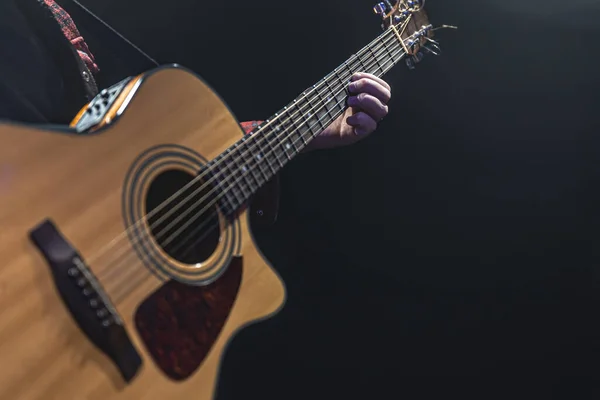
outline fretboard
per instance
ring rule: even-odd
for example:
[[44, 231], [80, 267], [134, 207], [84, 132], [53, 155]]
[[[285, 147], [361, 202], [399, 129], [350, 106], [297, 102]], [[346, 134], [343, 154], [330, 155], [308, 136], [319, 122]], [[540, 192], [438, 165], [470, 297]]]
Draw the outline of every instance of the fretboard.
[[347, 60], [320, 81], [306, 90], [290, 103], [251, 132], [210, 163], [209, 167], [218, 179], [221, 192], [221, 205], [228, 211], [234, 212], [251, 197], [256, 191], [308, 145], [312, 139], [318, 135], [342, 114], [347, 107], [348, 87], [351, 76], [357, 72], [367, 72], [381, 77], [386, 73], [404, 57], [405, 51], [396, 35], [390, 28]]

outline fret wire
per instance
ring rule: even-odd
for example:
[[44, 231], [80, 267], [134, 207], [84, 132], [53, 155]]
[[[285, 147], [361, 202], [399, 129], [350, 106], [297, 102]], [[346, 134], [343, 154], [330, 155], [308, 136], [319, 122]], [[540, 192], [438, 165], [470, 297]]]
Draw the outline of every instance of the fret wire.
[[[291, 132], [288, 136], [293, 139], [288, 141], [285, 148], [292, 151], [292, 157], [294, 156], [293, 152], [298, 153], [302, 149], [299, 150], [296, 143], [298, 141], [294, 139], [294, 136], [302, 136], [302, 128], [304, 124], [299, 125], [301, 126], [296, 126], [297, 118], [292, 118], [294, 126]], [[298, 114], [299, 114], [300, 118], [305, 119], [305, 114], [303, 110], [304, 106], [299, 104], [299, 102], [295, 102], [294, 105], [296, 106]], [[304, 101], [304, 103], [310, 107], [310, 105], [303, 93], [303, 98], [299, 101]]]
[[[346, 79], [341, 77], [341, 69], [343, 65], [352, 76], [353, 68], [350, 64], [354, 65], [357, 61], [366, 69], [365, 60], [355, 54], [351, 61], [347, 60], [341, 66], [337, 68], [323, 80], [332, 95], [329, 99], [324, 101], [323, 94], [313, 85], [313, 89], [316, 93], [318, 110], [326, 109], [319, 117], [319, 112], [308, 117], [302, 109], [308, 106], [314, 114], [314, 105], [306, 101], [306, 92], [302, 93], [304, 103], [295, 101], [293, 105], [295, 106], [299, 114], [305, 118], [299, 123], [297, 118], [292, 117], [287, 109], [286, 111], [290, 125], [289, 127], [284, 124], [278, 126], [288, 133], [291, 127], [292, 132], [288, 134], [288, 139], [298, 135], [300, 140], [304, 146], [307, 144], [304, 133], [312, 134], [313, 137], [316, 124], [323, 128], [329, 123], [342, 114], [345, 105], [343, 99], [339, 99], [340, 95], [344, 96], [343, 92], [336, 95], [332, 88], [332, 84], [331, 79], [337, 79], [337, 81], [343, 88]], [[287, 148], [282, 149], [285, 157], [287, 157], [289, 161], [294, 154], [290, 154], [289, 150], [294, 151], [289, 147], [297, 148], [296, 144], [298, 140], [284, 142], [280, 140], [273, 146], [270, 140], [265, 140], [270, 149], [269, 153], [275, 154], [277, 163], [282, 167], [286, 162], [281, 160], [277, 151], [277, 146], [281, 147], [285, 143]], [[251, 191], [255, 190], [252, 183], [252, 179], [260, 186], [260, 175], [266, 175], [261, 167], [258, 171], [252, 171], [252, 176], [248, 178], [248, 174], [243, 174]], [[395, 63], [391, 54], [390, 49], [387, 43], [378, 38], [384, 50], [390, 56], [390, 60]], [[375, 62], [380, 70], [384, 73], [388, 68], [385, 62], [386, 69], [381, 65], [380, 61], [377, 57], [373, 57]], [[243, 144], [246, 149], [242, 158], [247, 163], [246, 154], [251, 150], [245, 140]], [[272, 164], [270, 159], [267, 156], [267, 166], [271, 172], [276, 169]], [[369, 43], [367, 50], [374, 56], [373, 49]], [[317, 124], [311, 123], [313, 115], [316, 120]], [[258, 161], [264, 160], [264, 155]], [[332, 100], [335, 105], [331, 106]], [[328, 118], [330, 122], [325, 122]]]
[[344, 82], [342, 78], [341, 79], [338, 72], [338, 68], [337, 67], [334, 71], [336, 77], [338, 82], [339, 82], [339, 84], [343, 85]]
[[[283, 122], [278, 125], [274, 135], [274, 140], [270, 139], [266, 140], [275, 155], [279, 168], [283, 168], [287, 162], [288, 158], [285, 154], [285, 150], [283, 146], [283, 142], [285, 139], [287, 127], [285, 125], [287, 119], [288, 122], [291, 117], [283, 118]], [[289, 116], [287, 106], [278, 114], [280, 115], [284, 113]], [[283, 161], [280, 159], [279, 154], [283, 153], [284, 157]], [[283, 135], [278, 132], [283, 131]], [[279, 148], [279, 151], [276, 149]]]
[[[288, 151], [291, 147], [290, 140], [291, 134], [288, 133], [283, 140], [279, 142], [285, 156], [287, 158], [286, 163], [293, 158], [293, 154], [291, 157]], [[297, 99], [295, 99], [288, 109], [289, 120], [291, 128], [291, 131], [297, 131], [298, 129], [296, 125], [296, 119], [294, 115], [289, 114], [289, 110], [293, 110], [293, 107], [296, 107], [300, 111], [297, 104]]]
[[[324, 128], [321, 119], [318, 114], [318, 110], [320, 109], [319, 105], [323, 103], [321, 95], [315, 85], [313, 88], [316, 94], [312, 96], [313, 101], [309, 102], [310, 116], [306, 120], [307, 123], [310, 124], [309, 119], [314, 118], [320, 126], [320, 129], [323, 130]], [[306, 142], [301, 134], [301, 139], [304, 144]], [[314, 105], [311, 103], [316, 103], [317, 111], [315, 111]]]
[[[307, 144], [307, 142], [305, 139], [303, 134], [300, 129], [296, 128], [296, 132], [297, 132], [299, 137], [300, 137], [302, 148], [298, 151], [297, 146], [292, 143], [294, 147], [298, 152], [302, 150]], [[310, 109], [312, 111], [311, 99], [304, 98], [306, 104]], [[302, 117], [305, 118], [305, 112], [299, 110]], [[315, 90], [316, 85], [314, 85], [312, 90]]]
[[[269, 145], [275, 150], [273, 150], [276, 155], [277, 161], [280, 165], [282, 169], [289, 160], [286, 154], [285, 155], [285, 150], [283, 146], [283, 141], [285, 138], [287, 130], [287, 126], [283, 125], [283, 136], [285, 137], [281, 138], [279, 133], [276, 134], [276, 146], [279, 146], [280, 150], [279, 153], [276, 151], [277, 147], [273, 147], [272, 143]], [[289, 113], [288, 106], [284, 107], [284, 112], [287, 116], [287, 120], [288, 122], [292, 120], [292, 116]], [[279, 154], [284, 154], [284, 159], [282, 162], [279, 157]], [[281, 127], [281, 123], [279, 126]]]
[[[389, 54], [392, 67], [397, 64], [401, 57], [399, 57], [397, 61], [394, 57], [394, 53], [395, 49], [394, 50], [394, 45], [395, 45], [399, 47], [401, 46], [396, 42], [395, 41], [392, 45], [392, 50], [390, 50], [390, 43], [389, 45], [387, 41], [383, 43], [383, 47], [385, 48], [385, 51]], [[387, 70], [383, 73], [387, 72]], [[400, 52], [403, 53], [403, 51]]]
[[257, 161], [256, 164], [258, 166], [258, 170], [260, 174], [264, 179], [263, 183], [268, 181], [272, 177], [269, 174], [269, 170], [268, 168], [266, 174], [263, 167], [265, 163], [265, 159], [267, 159], [267, 165], [268, 163], [268, 157], [265, 157], [265, 153], [261, 143], [264, 141], [257, 141], [257, 136], [250, 136], [248, 140], [257, 144], [251, 147], [258, 148], [258, 152], [254, 155], [254, 159]]
[[370, 43], [367, 47], [372, 56], [373, 60], [374, 59], [377, 66], [381, 72], [383, 72], [383, 68], [382, 68], [378, 58], [376, 54], [373, 51], [370, 45]]
[[[233, 195], [235, 200], [238, 202], [240, 201], [239, 191], [239, 187], [238, 189], [235, 184], [231, 185], [229, 181], [231, 177], [232, 179], [233, 177], [233, 182], [235, 182], [234, 170], [231, 168], [231, 164], [227, 162], [223, 162], [225, 163], [221, 163], [225, 166], [225, 173], [224, 180], [231, 189], [229, 190]], [[238, 203], [235, 203], [231, 205], [235, 208], [238, 206]]]
[[[338, 73], [338, 69], [337, 68], [334, 72], [337, 77], [339, 82], [344, 86], [344, 81], [340, 77]], [[252, 150], [253, 149], [248, 149], [247, 144], [244, 140], [244, 143], [243, 143], [246, 147], [247, 151], [243, 153], [243, 154], [242, 158], [244, 159], [247, 152]], [[299, 127], [295, 125], [296, 121], [293, 121], [296, 132], [302, 132], [300, 127]], [[345, 64], [351, 74], [352, 74], [352, 71], [347, 62], [343, 63]], [[391, 67], [386, 67], [384, 71], [388, 71]], [[384, 42], [385, 49], [389, 52], [389, 50], [385, 44]], [[258, 182], [256, 175], [252, 177]], [[392, 58], [392, 65], [393, 67], [394, 62], [393, 57]], [[399, 59], [400, 59], [406, 54], [402, 54]], [[305, 126], [306, 124], [304, 123], [300, 126]], [[297, 106], [298, 107], [300, 112], [302, 112], [302, 110]], [[337, 102], [340, 103], [344, 103], [342, 102]], [[305, 122], [309, 122], [308, 120]], [[341, 112], [338, 113], [341, 114]], [[243, 175], [246, 176], [246, 174]], [[309, 130], [311, 129], [310, 127]]]
[[383, 62], [382, 69], [382, 75], [385, 74], [385, 67], [390, 59], [391, 60], [393, 61], [393, 53], [391, 53], [388, 47], [389, 44], [387, 40], [380, 40], [380, 46], [381, 50], [379, 51], [382, 55], [381, 56]]
[[[279, 164], [279, 161], [271, 143], [271, 140], [263, 140], [263, 146], [265, 141], [267, 146], [268, 146], [268, 150], [263, 153], [268, 154], [264, 157], [267, 159], [267, 163], [269, 167], [270, 171], [272, 175], [274, 175], [278, 172], [277, 166], [274, 167], [271, 163], [270, 159], [270, 155], [273, 154], [277, 160], [277, 164]], [[275, 130], [274, 136], [277, 138], [278, 134]], [[279, 127], [279, 125], [276, 126]], [[273, 131], [273, 129], [270, 130]], [[283, 167], [283, 165], [280, 166]], [[276, 116], [278, 115], [277, 113]]]
[[[225, 196], [232, 212], [239, 207], [243, 201], [243, 195], [241, 200], [235, 184], [236, 177], [234, 172], [231, 168], [230, 164], [226, 161], [226, 157], [230, 154], [229, 149], [224, 155], [222, 160], [218, 159], [220, 167], [219, 170], [221, 177], [219, 181], [219, 185], [222, 192]], [[230, 178], [233, 178], [231, 183]], [[225, 189], [222, 187], [225, 186]]]
[[334, 91], [331, 87], [328, 81], [325, 82], [329, 93], [328, 94], [328, 98], [327, 102], [324, 107], [328, 115], [331, 116], [331, 100], [335, 100], [336, 98]]
[[[319, 98], [320, 107], [317, 108], [321, 110], [325, 110], [324, 114], [328, 115], [327, 106], [327, 102], [326, 98], [324, 101], [322, 94], [317, 89], [317, 94]], [[317, 118], [321, 126], [322, 131], [323, 130], [327, 128], [327, 124], [323, 124], [322, 117], [318, 116], [318, 110], [317, 113]]]
[[[346, 61], [342, 64], [346, 67], [351, 77], [352, 76], [354, 72], [350, 67], [348, 64], [348, 61]], [[340, 82], [343, 84], [344, 84], [344, 81]], [[355, 57], [357, 57], [357, 55], [352, 56]], [[349, 81], [350, 78], [346, 79]]]
[[[233, 151], [231, 152], [234, 163], [236, 167], [236, 171], [235, 178], [244, 195], [244, 200], [247, 200], [249, 198], [253, 191], [251, 183], [246, 173], [247, 167], [242, 155], [240, 148], [240, 142], [237, 142], [233, 147]], [[246, 185], [243, 183], [246, 182]]]
[[257, 183], [257, 187], [256, 190], [258, 190], [267, 180], [262, 167], [262, 150], [259, 145], [252, 145], [252, 142], [256, 142], [255, 138], [249, 137], [247, 140], [247, 146], [253, 149], [251, 155], [253, 163], [249, 168], [253, 171], [254, 177]]
[[313, 132], [314, 126], [314, 124], [310, 124], [310, 120], [314, 114], [312, 113], [313, 109], [311, 105], [308, 102], [308, 106], [311, 112], [305, 113], [302, 116], [302, 117], [304, 121], [304, 126], [307, 126], [309, 134], [311, 137], [315, 137], [317, 135]]
[[[394, 59], [394, 55], [390, 50], [387, 41], [383, 41], [383, 46], [385, 50], [388, 54], [392, 65], [396, 65], [396, 61]], [[384, 73], [385, 75], [385, 70]], [[386, 63], [387, 65], [387, 62]]]
[[[238, 156], [237, 157], [233, 151], [232, 153], [232, 160], [234, 165], [235, 171], [234, 176], [236, 183], [243, 195], [243, 199], [242, 203], [248, 199], [252, 191], [244, 184], [248, 180], [242, 176], [243, 172], [242, 166], [240, 164], [240, 160]], [[233, 149], [239, 152], [239, 150], [237, 142]]]
[[[241, 146], [243, 147], [242, 156], [242, 161], [244, 162], [244, 166], [242, 170], [246, 179], [249, 183], [250, 188], [253, 195], [260, 186], [260, 183], [256, 175], [256, 172], [252, 166], [253, 161], [254, 162], [251, 149], [248, 147], [248, 143], [247, 136], [241, 139]], [[248, 160], [248, 156], [250, 156], [250, 161]]]

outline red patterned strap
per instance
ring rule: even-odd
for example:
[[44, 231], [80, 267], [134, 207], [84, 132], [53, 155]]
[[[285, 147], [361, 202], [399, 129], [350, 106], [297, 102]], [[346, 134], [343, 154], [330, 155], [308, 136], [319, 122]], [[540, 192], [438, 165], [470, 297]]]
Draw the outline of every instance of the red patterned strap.
[[[93, 74], [97, 74], [99, 69], [95, 62], [94, 56], [89, 49], [73, 20], [68, 13], [53, 0], [43, 0], [53, 13], [56, 20], [59, 24], [65, 36], [72, 44], [78, 52], [78, 53]], [[254, 130], [262, 121], [250, 121], [248, 122], [242, 122], [241, 126], [245, 132], [247, 134]]]
[[89, 49], [78, 29], [76, 25], [68, 13], [53, 0], [43, 0], [53, 13], [56, 20], [59, 24], [64, 34], [77, 51], [79, 55], [93, 74], [98, 74], [99, 69], [95, 62], [94, 56]]

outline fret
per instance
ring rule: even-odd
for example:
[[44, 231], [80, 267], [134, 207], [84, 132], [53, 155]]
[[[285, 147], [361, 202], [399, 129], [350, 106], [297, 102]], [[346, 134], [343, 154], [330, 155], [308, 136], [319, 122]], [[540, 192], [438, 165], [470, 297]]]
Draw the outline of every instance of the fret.
[[[312, 112], [312, 108], [313, 107], [309, 106], [311, 111], [307, 113], [302, 116], [303, 120], [304, 120], [302, 124], [306, 127], [306, 129], [312, 137], [316, 136], [321, 131], [318, 131], [318, 124], [313, 123], [314, 116]], [[317, 130], [316, 132], [314, 131]]]
[[405, 56], [401, 42], [384, 40], [387, 34], [383, 34], [360, 51], [362, 55], [356, 54], [340, 65], [315, 85], [304, 92], [263, 124], [262, 128], [241, 139], [221, 156], [211, 163], [218, 171], [218, 185], [224, 190], [220, 198], [227, 209], [236, 209], [250, 198], [264, 183], [270, 179], [307, 145], [311, 139], [325, 129], [347, 109], [348, 85], [353, 74], [358, 70], [382, 76]]
[[[285, 133], [287, 134], [282, 135], [277, 144], [281, 150], [283, 155], [285, 156], [284, 164], [288, 162], [287, 161], [291, 160], [294, 155], [289, 155], [288, 151], [291, 147], [290, 141], [292, 140], [289, 133]], [[290, 117], [290, 122], [291, 130], [289, 131], [293, 131], [296, 129], [294, 125], [294, 119]]]
[[319, 134], [324, 128], [321, 120], [321, 116], [323, 113], [321, 109], [322, 107], [322, 103], [320, 95], [318, 89], [316, 89], [316, 86], [313, 86], [315, 92], [309, 102], [309, 110], [304, 116], [305, 123], [310, 131], [313, 137]]
[[[292, 140], [293, 134], [294, 129], [295, 131], [294, 122], [295, 117], [292, 109], [286, 106], [284, 109], [285, 116], [284, 121], [280, 125], [280, 130], [277, 135], [276, 143], [274, 148], [277, 155], [277, 160], [282, 166], [286, 164], [291, 158], [288, 154], [286, 147], [288, 147], [288, 143]], [[280, 158], [281, 154], [283, 157], [283, 162]]]
[[316, 114], [318, 119], [321, 126], [321, 130], [324, 130], [329, 124], [330, 119], [329, 118], [329, 111], [327, 108], [327, 95], [323, 96], [319, 91], [319, 101], [318, 108]]
[[286, 112], [290, 116], [283, 129], [282, 134], [278, 135], [278, 139], [276, 145], [281, 149], [281, 153], [286, 157], [282, 163], [284, 166], [287, 161], [291, 160], [293, 156], [288, 153], [288, 149], [290, 148], [290, 141], [293, 140], [291, 132], [295, 131], [294, 122], [294, 116], [289, 114], [289, 109], [291, 108], [286, 107]]
[[323, 123], [323, 117], [326, 113], [325, 106], [325, 102], [320, 92], [319, 88], [315, 85], [313, 86], [315, 93], [313, 97], [315, 105], [311, 106], [312, 112], [313, 117], [317, 122], [321, 131], [327, 127]]
[[207, 171], [211, 171], [209, 179], [199, 182], [200, 186], [201, 186], [206, 182], [216, 179], [217, 185], [219, 188], [219, 194], [217, 198], [219, 202], [224, 201], [225, 203], [221, 203], [224, 212], [228, 214], [236, 210], [241, 204], [243, 200], [243, 196], [240, 195], [239, 190], [235, 183], [234, 174], [234, 169], [232, 169], [230, 162], [231, 158], [226, 151], [226, 153], [214, 160], [214, 162], [208, 165]]
[[[298, 129], [298, 125], [296, 125], [296, 121], [298, 118], [292, 120], [294, 125], [291, 127], [291, 131], [296, 132], [294, 140], [292, 144], [293, 148], [299, 153], [308, 143], [305, 137], [302, 129]], [[302, 106], [299, 112], [299, 116], [303, 121], [306, 114], [311, 112], [312, 106], [310, 101], [304, 96], [303, 100], [308, 107]], [[303, 128], [303, 123], [301, 123], [299, 128]], [[299, 107], [296, 102], [296, 107]], [[313, 85], [313, 90], [315, 87]]]
[[330, 85], [328, 80], [326, 78], [325, 83], [328, 90], [327, 98], [327, 102], [326, 100], [324, 109], [325, 108], [327, 114], [331, 119], [331, 110], [335, 108], [336, 100], [335, 93], [332, 89]]
[[[253, 136], [254, 140], [260, 141], [260, 145], [262, 149], [263, 156], [266, 161], [267, 166], [270, 174], [269, 178], [277, 173], [278, 169], [278, 162], [276, 154], [273, 152], [273, 148], [270, 141], [277, 140], [277, 133], [276, 129], [272, 127], [265, 128], [268, 130], [263, 132], [259, 134], [261, 136]], [[275, 124], [274, 126], [280, 126]]]
[[342, 88], [338, 88], [338, 90], [334, 90], [327, 82], [328, 86], [330, 89], [331, 95], [331, 99], [329, 103], [328, 111], [331, 115], [331, 112], [337, 113], [340, 109], [344, 111], [346, 104], [346, 99], [349, 94], [346, 85]]
[[268, 157], [265, 156], [264, 145], [266, 138], [265, 136], [252, 136], [247, 140], [252, 143], [250, 147], [254, 149], [254, 153], [253, 156], [256, 161], [256, 168], [258, 169], [260, 176], [264, 179], [263, 183], [268, 181], [271, 177], [271, 171], [269, 167]]
[[[397, 62], [392, 51], [390, 51], [387, 41], [384, 41], [383, 44], [385, 50], [389, 56], [389, 58], [391, 62], [391, 66], [395, 65]], [[388, 61], [385, 64], [387, 69], [387, 67]]]
[[233, 179], [237, 188], [240, 193], [241, 191], [241, 196], [237, 197], [242, 199], [240, 205], [250, 196], [251, 192], [250, 188], [246, 184], [247, 181], [242, 169], [243, 165], [237, 154], [239, 150], [236, 143], [236, 145], [228, 150], [226, 154], [231, 160], [231, 165], [230, 169], [233, 169]]
[[291, 119], [293, 126], [290, 134], [285, 142], [286, 155], [290, 158], [303, 149], [298, 147], [300, 143], [304, 143], [305, 139], [304, 137], [305, 125], [303, 121], [307, 112], [311, 105], [307, 102], [304, 92], [302, 97], [299, 101], [298, 99], [294, 100], [293, 106], [295, 106], [296, 110], [293, 117]]
[[260, 147], [254, 137], [246, 136], [245, 141], [245, 146], [249, 153], [248, 158], [251, 160], [248, 164], [248, 168], [251, 172], [252, 177], [255, 181], [257, 185], [256, 191], [268, 180], [265, 177], [264, 172], [262, 167], [263, 161], [263, 155]]
[[236, 181], [241, 189], [245, 200], [249, 198], [253, 191], [253, 183], [247, 173], [247, 167], [242, 154], [243, 150], [240, 146], [238, 141], [231, 149], [230, 153], [233, 163], [235, 170], [234, 176]]
[[382, 75], [384, 72], [384, 70], [381, 65], [377, 56], [373, 50], [372, 49], [370, 43], [367, 47], [372, 56], [373, 60], [374, 59], [377, 66], [381, 72]]
[[357, 56], [357, 63], [359, 68], [356, 68], [363, 72], [370, 73], [371, 73], [370, 68], [366, 66], [364, 60], [363, 62], [363, 57], [365, 56]]
[[346, 80], [341, 78], [337, 67], [334, 71], [335, 77], [336, 75], [337, 80], [336, 86], [338, 86], [337, 84], [342, 85], [340, 86], [345, 87]]
[[271, 166], [273, 173], [273, 175], [277, 173], [278, 169], [282, 168], [286, 165], [281, 160], [279, 156], [280, 152], [278, 149], [281, 145], [281, 138], [285, 133], [285, 128], [282, 128], [284, 121], [276, 126], [274, 135], [270, 135], [266, 141], [266, 146], [268, 146], [268, 151], [269, 157], [273, 157], [275, 160], [275, 167]]
[[242, 172], [247, 182], [251, 192], [253, 194], [257, 191], [261, 184], [260, 179], [258, 175], [254, 166], [254, 161], [252, 156], [252, 152], [249, 145], [247, 140], [248, 136], [244, 136], [239, 143], [239, 148], [240, 158], [242, 162]]
[[349, 66], [347, 61], [343, 63], [343, 64], [348, 71], [349, 72], [349, 76], [343, 81], [341, 83], [345, 85], [346, 83], [350, 81], [350, 79], [354, 73], [353, 69]]

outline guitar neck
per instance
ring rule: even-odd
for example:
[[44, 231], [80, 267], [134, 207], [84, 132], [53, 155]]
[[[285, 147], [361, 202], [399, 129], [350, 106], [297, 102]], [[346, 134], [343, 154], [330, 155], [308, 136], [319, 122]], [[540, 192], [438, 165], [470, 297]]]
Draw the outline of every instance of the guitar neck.
[[298, 154], [318, 135], [342, 114], [347, 107], [347, 87], [351, 76], [357, 72], [366, 72], [382, 77], [406, 55], [405, 50], [397, 36], [392, 29], [388, 29], [378, 37], [335, 69], [330, 73], [260, 125], [250, 134], [240, 140], [213, 161], [214, 166], [219, 166], [218, 171], [230, 207], [235, 210], [245, 202], [265, 183]]

